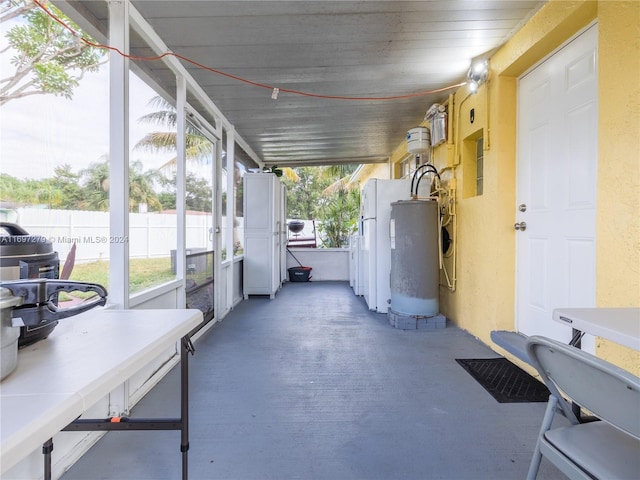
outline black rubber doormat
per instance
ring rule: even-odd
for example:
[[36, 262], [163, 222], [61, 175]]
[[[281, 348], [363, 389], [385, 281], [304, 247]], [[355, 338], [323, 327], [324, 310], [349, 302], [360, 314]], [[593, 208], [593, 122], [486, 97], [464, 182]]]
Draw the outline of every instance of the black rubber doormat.
[[545, 385], [505, 358], [490, 358], [488, 359], [455, 359], [459, 364], [474, 378], [500, 403], [547, 402], [550, 393]]

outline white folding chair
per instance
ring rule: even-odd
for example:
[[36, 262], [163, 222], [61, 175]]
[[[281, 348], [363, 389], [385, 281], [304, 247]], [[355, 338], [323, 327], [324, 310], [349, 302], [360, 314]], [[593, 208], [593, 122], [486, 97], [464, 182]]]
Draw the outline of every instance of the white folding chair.
[[[551, 393], [527, 477], [531, 480], [536, 478], [542, 456], [546, 458], [571, 479], [614, 479], [635, 480], [640, 478], [640, 378], [610, 363], [576, 348], [544, 337], [531, 336], [527, 343], [528, 354]], [[571, 402], [577, 403], [600, 420], [581, 424], [572, 411]], [[560, 411], [569, 421], [571, 425], [551, 429], [555, 411]]]

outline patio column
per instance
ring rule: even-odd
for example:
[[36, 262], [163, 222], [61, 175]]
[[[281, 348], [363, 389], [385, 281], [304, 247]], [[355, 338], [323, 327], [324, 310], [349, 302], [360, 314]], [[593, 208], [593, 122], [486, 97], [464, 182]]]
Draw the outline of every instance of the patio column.
[[[126, 241], [110, 242], [109, 249], [109, 301], [112, 306], [125, 309], [129, 307], [129, 245], [128, 241], [129, 229], [129, 185], [128, 181], [129, 155], [129, 59], [115, 51], [111, 50], [109, 59], [110, 91], [109, 114], [109, 185], [110, 235], [111, 239], [126, 239]], [[128, 0], [108, 2], [109, 8], [109, 44], [127, 55], [129, 51]]]
[[[109, 304], [115, 307], [125, 309], [129, 308], [129, 181], [129, 59], [117, 52], [111, 49], [109, 61], [110, 89], [109, 114], [109, 181], [110, 235], [111, 239], [121, 239], [125, 241], [111, 241], [109, 249]], [[129, 0], [115, 1], [108, 1], [109, 11], [109, 44], [125, 54], [129, 54]], [[128, 380], [109, 394], [109, 413], [112, 417], [129, 413], [129, 385]]]
[[233, 303], [234, 281], [234, 269], [233, 265], [234, 249], [234, 229], [236, 206], [236, 199], [234, 185], [235, 175], [235, 154], [236, 134], [235, 129], [232, 125], [227, 131], [227, 142], [226, 149], [227, 153], [226, 162], [227, 176], [226, 180], [227, 202], [226, 231], [227, 240], [226, 243], [228, 250], [228, 257], [231, 262], [231, 266], [227, 270], [226, 283], [227, 281], [226, 298], [220, 299], [225, 301], [220, 304], [225, 314], [230, 310]]
[[186, 272], [186, 153], [186, 93], [187, 91], [185, 77], [177, 73], [176, 78], [176, 111], [177, 115], [176, 122], [176, 145], [177, 151], [176, 162], [176, 195], [177, 229], [176, 271], [178, 279], [182, 280], [182, 284], [177, 291], [177, 303], [176, 308], [185, 308], [186, 302], [186, 290], [185, 286]]
[[214, 286], [214, 311], [215, 321], [219, 321], [222, 316], [222, 292], [224, 288], [222, 277], [222, 244], [222, 184], [221, 180], [222, 176], [222, 167], [223, 139], [216, 139], [213, 169], [213, 183], [212, 187], [213, 199], [213, 224], [214, 234], [213, 238], [214, 260]]

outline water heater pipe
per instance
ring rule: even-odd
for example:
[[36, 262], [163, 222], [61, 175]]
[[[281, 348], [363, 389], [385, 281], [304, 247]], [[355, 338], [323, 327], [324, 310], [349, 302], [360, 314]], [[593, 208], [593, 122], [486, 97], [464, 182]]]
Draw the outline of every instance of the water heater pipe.
[[452, 226], [452, 254], [446, 258], [452, 257], [452, 276], [450, 277], [445, 265], [443, 261], [443, 270], [447, 283], [447, 287], [451, 292], [455, 292], [456, 288], [457, 278], [456, 274], [457, 268], [457, 216], [455, 208], [455, 188], [450, 188], [447, 195], [449, 200], [448, 211], [449, 218], [446, 222], [447, 226], [450, 222]]
[[[417, 167], [412, 176], [411, 185], [410, 189], [411, 188], [410, 192], [413, 197], [414, 193], [414, 184], [415, 178], [418, 172], [419, 171], [424, 168], [428, 167], [430, 165], [427, 163]], [[417, 191], [416, 194], [417, 196]]]
[[422, 178], [422, 177], [431, 172], [435, 174], [439, 181], [440, 180], [441, 180], [440, 176], [437, 171], [435, 167], [432, 165], [426, 165], [432, 168], [422, 173], [418, 179], [417, 184], [416, 182], [415, 192], [416, 198], [418, 195], [419, 184]]

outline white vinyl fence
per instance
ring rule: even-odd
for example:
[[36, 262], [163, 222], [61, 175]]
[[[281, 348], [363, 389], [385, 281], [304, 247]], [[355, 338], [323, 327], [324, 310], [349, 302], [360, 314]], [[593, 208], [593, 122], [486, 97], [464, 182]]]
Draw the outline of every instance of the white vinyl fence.
[[[109, 212], [58, 210], [31, 208], [18, 208], [16, 222], [30, 234], [45, 236], [53, 245], [53, 249], [58, 252], [61, 263], [64, 262], [73, 244], [76, 243], [76, 262], [80, 263], [109, 258], [109, 243], [129, 240], [130, 258], [153, 258], [169, 256], [176, 247], [176, 228], [177, 216], [173, 214], [145, 213], [131, 213], [129, 219], [129, 239], [111, 238], [109, 234]], [[210, 237], [212, 218], [208, 213], [200, 215], [186, 215], [186, 248], [211, 248]]]

